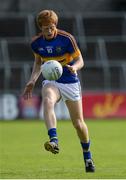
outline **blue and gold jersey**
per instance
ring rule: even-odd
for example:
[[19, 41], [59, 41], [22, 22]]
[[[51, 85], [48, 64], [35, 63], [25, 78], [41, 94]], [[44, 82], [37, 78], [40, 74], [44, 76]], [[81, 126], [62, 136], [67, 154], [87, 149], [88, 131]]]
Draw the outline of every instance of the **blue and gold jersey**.
[[54, 38], [50, 40], [46, 40], [42, 35], [42, 34], [39, 35], [34, 38], [31, 44], [31, 46], [35, 56], [41, 58], [42, 62], [45, 62], [51, 60], [56, 60], [61, 63], [61, 64], [63, 67], [63, 73], [60, 79], [57, 80], [57, 82], [64, 83], [71, 83], [78, 82], [78, 78], [77, 74], [71, 73], [65, 65], [67, 64], [71, 65], [75, 63], [74, 59], [80, 56], [80, 51], [74, 38], [72, 35], [64, 31], [58, 29], [55, 38]]

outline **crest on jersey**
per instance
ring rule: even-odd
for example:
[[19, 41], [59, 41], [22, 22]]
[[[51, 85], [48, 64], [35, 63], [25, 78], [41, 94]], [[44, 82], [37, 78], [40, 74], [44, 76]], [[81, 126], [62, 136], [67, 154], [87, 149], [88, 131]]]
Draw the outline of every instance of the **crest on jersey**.
[[61, 47], [59, 46], [57, 47], [56, 48], [56, 52], [59, 53], [62, 51]]

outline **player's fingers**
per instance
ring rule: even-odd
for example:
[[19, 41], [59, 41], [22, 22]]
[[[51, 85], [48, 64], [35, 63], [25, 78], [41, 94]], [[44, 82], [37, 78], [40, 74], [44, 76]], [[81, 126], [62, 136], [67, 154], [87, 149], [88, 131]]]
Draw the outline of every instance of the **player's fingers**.
[[22, 94], [22, 96], [24, 99], [28, 99], [27, 98], [26, 88]]
[[29, 92], [27, 88], [26, 88], [23, 93], [23, 95], [22, 95], [25, 100], [29, 99]]
[[32, 92], [30, 90], [29, 94], [29, 98], [32, 98]]
[[27, 100], [28, 98], [28, 94], [26, 92], [23, 96], [24, 100]]
[[70, 65], [66, 65], [66, 66], [71, 72], [72, 67]]
[[76, 73], [75, 69], [71, 66], [70, 65], [66, 65], [66, 66], [72, 73], [76, 74]]
[[27, 94], [27, 100], [30, 98], [29, 91]]
[[68, 68], [70, 68], [72, 66], [68, 65], [64, 65]]
[[22, 95], [25, 100], [27, 100], [31, 98], [32, 98], [32, 92], [33, 86], [30, 84], [28, 84], [24, 90], [24, 91]]

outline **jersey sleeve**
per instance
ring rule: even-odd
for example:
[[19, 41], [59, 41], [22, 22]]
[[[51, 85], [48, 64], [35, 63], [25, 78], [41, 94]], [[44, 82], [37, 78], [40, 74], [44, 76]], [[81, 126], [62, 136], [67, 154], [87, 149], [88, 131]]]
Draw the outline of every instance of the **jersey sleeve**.
[[75, 39], [71, 34], [68, 38], [68, 45], [67, 49], [69, 53], [70, 53], [73, 58], [73, 59], [79, 57], [80, 55], [81, 54]]
[[37, 58], [41, 58], [38, 52], [38, 44], [36, 40], [34, 42], [34, 39], [31, 43], [31, 48], [34, 55], [35, 59]]
[[33, 41], [31, 44], [31, 48], [34, 54], [35, 52], [37, 55], [38, 51], [37, 48], [38, 46], [36, 41]]

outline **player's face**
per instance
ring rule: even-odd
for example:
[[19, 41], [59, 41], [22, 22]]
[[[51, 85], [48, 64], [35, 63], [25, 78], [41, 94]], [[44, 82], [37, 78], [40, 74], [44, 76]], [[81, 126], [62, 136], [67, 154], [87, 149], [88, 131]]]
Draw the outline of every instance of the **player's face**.
[[45, 39], [49, 40], [53, 38], [54, 38], [56, 30], [56, 25], [54, 24], [48, 24], [50, 25], [42, 26], [42, 33], [45, 38]]

